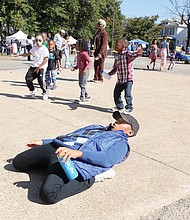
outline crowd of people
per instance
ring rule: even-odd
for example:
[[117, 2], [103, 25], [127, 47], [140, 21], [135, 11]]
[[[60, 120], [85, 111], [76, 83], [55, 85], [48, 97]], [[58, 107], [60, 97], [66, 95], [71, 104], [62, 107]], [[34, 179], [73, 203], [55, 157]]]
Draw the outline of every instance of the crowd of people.
[[[13, 160], [13, 166], [19, 171], [23, 172], [45, 166], [48, 168], [47, 173], [43, 181], [40, 191], [40, 196], [43, 201], [48, 204], [52, 204], [58, 202], [63, 199], [81, 192], [90, 188], [95, 182], [103, 180], [107, 178], [112, 178], [116, 174], [112, 168], [115, 164], [121, 163], [128, 157], [130, 150], [128, 139], [130, 137], [136, 136], [140, 127], [138, 122], [134, 117], [129, 114], [133, 111], [133, 105], [132, 88], [134, 79], [133, 60], [141, 56], [143, 52], [141, 47], [132, 48], [135, 45], [128, 45], [127, 38], [121, 37], [116, 40], [114, 48], [116, 52], [113, 68], [107, 73], [110, 77], [117, 73], [117, 80], [113, 92], [113, 96], [115, 105], [112, 110], [115, 121], [107, 126], [97, 125], [90, 125], [76, 130], [68, 134], [61, 135], [53, 139], [47, 139], [30, 141], [27, 145], [29, 149], [17, 155]], [[78, 70], [78, 79], [80, 90], [80, 96], [76, 103], [87, 101], [90, 97], [87, 87], [88, 79], [92, 63], [89, 50], [89, 42], [82, 38], [77, 40], [76, 45], [77, 54], [75, 58], [75, 65], [71, 66], [68, 59], [69, 53], [69, 36], [64, 30], [60, 30], [53, 39], [44, 32], [40, 33], [36, 33], [34, 46], [31, 41], [31, 36], [28, 36], [27, 52], [16, 55], [26, 57], [29, 61], [32, 55], [34, 59], [32, 64], [28, 70], [25, 77], [26, 83], [32, 99], [36, 96], [36, 90], [33, 84], [33, 80], [37, 79], [43, 95], [43, 100], [48, 100], [49, 89], [56, 89], [56, 71], [61, 71], [63, 53], [65, 56], [64, 68], [72, 67], [71, 71]], [[94, 77], [93, 82], [103, 82], [104, 63], [107, 56], [108, 36], [106, 30], [106, 22], [101, 18], [97, 23], [98, 30], [95, 37], [94, 50]], [[71, 159], [78, 174], [76, 178], [70, 180], [57, 158], [66, 163]], [[167, 42], [167, 36], [164, 36], [164, 41], [160, 44], [161, 58], [160, 68], [162, 71], [166, 62], [166, 57], [169, 53], [169, 45]], [[155, 68], [158, 50], [157, 40], [153, 39], [151, 47], [150, 62], [147, 68], [151, 65]], [[174, 60], [175, 52], [170, 56], [170, 65], [167, 69], [174, 68], [175, 64]], [[122, 100], [122, 92], [124, 92], [125, 101]]]
[[[136, 136], [140, 127], [138, 121], [128, 113], [132, 111], [132, 98], [131, 93], [133, 78], [133, 68], [132, 61], [142, 54], [140, 50], [134, 53], [127, 51], [128, 41], [124, 38], [119, 38], [115, 44], [115, 49], [118, 53], [115, 60], [113, 69], [108, 73], [110, 76], [117, 73], [118, 78], [114, 92], [114, 99], [116, 107], [113, 113], [114, 123], [110, 123], [108, 126], [96, 125], [91, 125], [84, 127], [65, 135], [61, 135], [54, 139], [47, 139], [30, 141], [27, 145], [29, 149], [17, 155], [13, 160], [13, 166], [19, 171], [23, 172], [43, 166], [47, 166], [48, 170], [40, 190], [40, 198], [47, 204], [52, 204], [58, 202], [63, 199], [81, 192], [88, 189], [96, 182], [109, 178], [113, 178], [115, 173], [112, 167], [116, 164], [120, 163], [128, 157], [130, 150], [128, 138]], [[67, 46], [67, 35], [64, 39], [65, 32], [62, 30], [54, 36], [54, 39], [47, 40], [47, 35], [44, 33], [36, 33], [34, 45], [25, 53], [20, 54], [15, 56], [21, 56], [28, 57], [32, 55], [34, 60], [27, 72], [25, 78], [27, 86], [31, 93], [31, 97], [34, 98], [36, 94], [36, 90], [33, 84], [33, 80], [37, 79], [43, 95], [43, 99], [47, 99], [48, 91], [53, 81], [53, 87], [55, 90], [56, 82], [55, 69], [61, 67], [62, 55]], [[92, 62], [89, 53], [89, 43], [82, 38], [77, 40], [76, 45], [77, 54], [76, 57], [76, 65], [72, 66], [72, 70], [78, 70], [78, 78], [80, 90], [81, 89], [79, 103], [91, 98], [86, 88]], [[106, 24], [104, 20], [100, 19], [97, 24], [98, 29], [95, 40], [95, 60], [94, 69], [97, 70], [94, 76], [95, 81], [103, 82], [103, 77], [101, 73], [104, 69], [104, 62], [107, 55], [106, 53], [108, 40], [107, 34], [105, 30]], [[71, 159], [77, 171], [77, 178], [71, 179], [67, 176], [67, 172], [62, 169], [59, 160], [66, 163]], [[122, 105], [121, 93], [124, 89], [127, 106]], [[65, 63], [67, 65], [67, 56]]]

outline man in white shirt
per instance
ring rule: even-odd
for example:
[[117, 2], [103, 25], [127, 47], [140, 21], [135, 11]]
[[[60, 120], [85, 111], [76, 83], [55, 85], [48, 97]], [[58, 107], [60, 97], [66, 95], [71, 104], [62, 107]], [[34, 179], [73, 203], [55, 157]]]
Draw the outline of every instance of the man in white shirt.
[[37, 93], [35, 89], [33, 84], [33, 80], [37, 79], [41, 89], [42, 89], [43, 99], [43, 100], [47, 100], [48, 98], [48, 94], [45, 88], [45, 74], [48, 64], [49, 51], [48, 51], [47, 47], [42, 44], [43, 42], [43, 37], [41, 33], [37, 33], [35, 36], [35, 40], [36, 46], [33, 46], [31, 50], [28, 53], [20, 54], [20, 56], [24, 56], [25, 57], [31, 55], [35, 56], [34, 57], [34, 61], [32, 65], [28, 70], [25, 77], [26, 82], [31, 94], [30, 94], [32, 98], [35, 98], [36, 93]]
[[64, 38], [65, 32], [64, 30], [60, 30], [60, 32], [56, 34], [55, 33], [54, 39], [56, 50], [59, 56], [59, 59], [61, 65], [62, 53], [63, 47], [65, 40]]

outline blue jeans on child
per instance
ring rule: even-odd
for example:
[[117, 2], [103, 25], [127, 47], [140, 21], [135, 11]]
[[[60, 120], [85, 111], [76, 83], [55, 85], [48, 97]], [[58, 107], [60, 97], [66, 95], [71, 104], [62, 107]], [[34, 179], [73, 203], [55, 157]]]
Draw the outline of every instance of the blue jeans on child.
[[84, 74], [79, 72], [79, 85], [81, 89], [80, 98], [81, 99], [85, 99], [85, 97], [88, 97], [88, 93], [86, 88], [87, 84], [87, 82], [90, 72], [89, 68], [88, 71], [87, 69], [85, 76]]
[[55, 70], [47, 70], [45, 76], [46, 87], [49, 88], [54, 85], [56, 84], [56, 75]]
[[119, 109], [123, 109], [124, 107], [124, 106], [121, 96], [122, 91], [124, 91], [125, 98], [126, 102], [126, 104], [125, 108], [127, 109], [131, 109], [133, 108], [132, 103], [132, 94], [131, 96], [133, 81], [128, 81], [128, 82], [121, 84], [116, 84], [114, 90], [114, 98], [115, 106]]

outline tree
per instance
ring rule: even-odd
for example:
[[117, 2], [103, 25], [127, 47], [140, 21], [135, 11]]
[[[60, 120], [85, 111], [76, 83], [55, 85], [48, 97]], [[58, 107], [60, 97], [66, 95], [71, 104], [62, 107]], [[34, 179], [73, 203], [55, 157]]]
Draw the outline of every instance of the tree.
[[2, 31], [3, 26], [6, 26], [6, 34], [8, 34], [8, 35], [12, 32], [19, 31], [17, 30], [21, 29], [24, 31], [28, 32], [29, 30], [30, 25], [28, 25], [28, 23], [32, 24], [34, 29], [36, 27], [35, 12], [34, 12], [32, 7], [28, 4], [26, 0], [9, 0], [11, 1], [5, 0], [1, 0], [0, 7], [1, 8], [0, 17], [1, 26], [0, 27]]
[[61, 29], [63, 29], [71, 34], [76, 38], [82, 37], [87, 40], [94, 40], [94, 37], [97, 30], [97, 21], [101, 18], [106, 20], [107, 25], [106, 29], [108, 33], [110, 45], [114, 42], [116, 38], [123, 35], [123, 22], [125, 18], [121, 13], [120, 6], [122, 1], [116, 0], [49, 0], [0, 0], [0, 29], [3, 25], [7, 30], [7, 35], [20, 29], [27, 33], [33, 34], [38, 31], [41, 32], [41, 31], [50, 32], [53, 34], [57, 33]]
[[133, 40], [131, 39], [139, 38], [145, 41], [151, 42], [153, 38], [155, 38], [160, 32], [162, 28], [161, 26], [156, 25], [156, 22], [158, 18], [158, 15], [154, 16], [150, 16], [140, 17], [131, 18], [127, 19], [125, 26], [125, 35], [128, 40]]
[[187, 26], [187, 35], [186, 52], [187, 50], [187, 49], [190, 45], [190, 0], [186, 0], [181, 6], [179, 2], [180, 1], [174, 0], [169, 0], [170, 4], [171, 2], [172, 9], [168, 8], [169, 11], [174, 15], [178, 16], [181, 20], [181, 24], [186, 24]]

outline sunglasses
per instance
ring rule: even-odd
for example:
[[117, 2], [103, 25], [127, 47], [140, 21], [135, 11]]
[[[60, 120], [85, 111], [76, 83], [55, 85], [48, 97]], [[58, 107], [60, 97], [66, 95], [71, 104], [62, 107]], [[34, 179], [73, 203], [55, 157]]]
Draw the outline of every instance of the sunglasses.
[[36, 42], [42, 42], [42, 39], [35, 39]]

